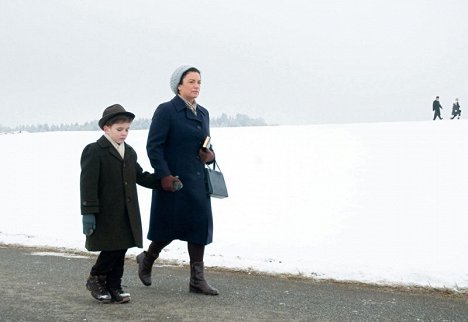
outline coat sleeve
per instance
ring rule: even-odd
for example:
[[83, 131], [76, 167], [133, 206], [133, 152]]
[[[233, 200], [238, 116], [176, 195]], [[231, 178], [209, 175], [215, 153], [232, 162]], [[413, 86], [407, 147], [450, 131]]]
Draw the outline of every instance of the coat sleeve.
[[156, 110], [152, 119], [149, 131], [147, 143], [147, 151], [148, 157], [152, 166], [155, 171], [157, 178], [161, 178], [172, 174], [171, 173], [166, 160], [164, 148], [171, 125], [170, 109], [171, 107], [170, 102], [159, 106]]
[[160, 190], [161, 188], [160, 180], [157, 178], [155, 174], [152, 174], [146, 171], [143, 171], [142, 167], [137, 163], [136, 164], [136, 183], [144, 187], [152, 189]]
[[100, 206], [98, 189], [100, 170], [100, 164], [99, 155], [95, 149], [93, 144], [89, 144], [82, 152], [81, 161], [80, 189], [81, 203], [81, 214], [96, 214], [100, 212]]

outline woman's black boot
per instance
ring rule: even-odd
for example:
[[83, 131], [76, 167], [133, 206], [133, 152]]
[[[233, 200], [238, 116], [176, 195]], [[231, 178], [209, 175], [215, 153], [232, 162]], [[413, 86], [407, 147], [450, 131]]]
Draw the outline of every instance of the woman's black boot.
[[204, 262], [194, 262], [190, 264], [191, 271], [189, 291], [193, 293], [201, 293], [207, 295], [218, 295], [219, 291], [208, 284], [204, 278]]
[[136, 258], [138, 265], [138, 275], [140, 279], [144, 285], [149, 286], [152, 284], [151, 274], [154, 261], [159, 257], [155, 256], [145, 251], [144, 251], [136, 257]]

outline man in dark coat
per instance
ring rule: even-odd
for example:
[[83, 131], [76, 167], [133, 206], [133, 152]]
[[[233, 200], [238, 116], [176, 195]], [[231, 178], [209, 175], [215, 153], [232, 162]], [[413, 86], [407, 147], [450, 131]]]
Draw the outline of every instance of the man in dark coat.
[[[195, 101], [198, 96], [201, 82], [200, 73], [196, 68], [189, 66], [180, 66], [173, 74], [171, 78], [171, 88], [176, 95], [172, 100], [159, 105], [154, 114], [148, 135], [147, 148], [148, 156], [157, 176], [161, 181], [161, 190], [153, 192], [150, 222], [148, 237], [152, 242], [147, 250], [136, 257], [139, 264], [139, 276], [142, 282], [147, 286], [151, 285], [151, 269], [161, 250], [175, 239], [187, 241], [191, 268], [190, 291], [210, 295], [217, 295], [218, 291], [210, 286], [203, 278], [203, 261], [205, 245], [212, 243], [213, 227], [211, 201], [206, 189], [204, 170], [205, 164], [214, 162], [214, 152], [210, 149], [202, 148], [202, 144], [209, 134], [209, 112]], [[183, 183], [183, 188], [179, 190], [173, 185], [179, 185]]]
[[433, 107], [434, 115], [433, 120], [434, 120], [438, 117], [440, 119], [444, 119], [442, 118], [441, 118], [440, 109], [442, 109], [442, 107], [439, 101], [439, 96], [437, 96], [435, 100], [433, 102]]
[[87, 145], [82, 152], [80, 185], [81, 199], [81, 211], [83, 219], [83, 232], [86, 236], [86, 248], [90, 251], [101, 251], [87, 281], [87, 287], [93, 297], [102, 302], [115, 302], [122, 303], [130, 301], [130, 294], [123, 292], [121, 285], [121, 279], [123, 274], [125, 255], [128, 248], [137, 246], [143, 248], [142, 229], [136, 184], [155, 189], [160, 186], [159, 180], [153, 175], [143, 171], [137, 160], [137, 155], [133, 148], [124, 142], [128, 133], [130, 124], [134, 117], [132, 113], [128, 112], [120, 105], [116, 104], [106, 108], [99, 123], [105, 134], [96, 142]]

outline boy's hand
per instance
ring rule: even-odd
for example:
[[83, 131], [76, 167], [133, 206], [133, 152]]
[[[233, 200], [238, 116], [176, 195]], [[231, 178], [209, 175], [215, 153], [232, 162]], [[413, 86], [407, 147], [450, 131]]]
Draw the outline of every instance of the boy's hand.
[[89, 236], [93, 234], [96, 227], [95, 215], [93, 214], [83, 214], [82, 216], [83, 230], [83, 234], [86, 234], [84, 235]]

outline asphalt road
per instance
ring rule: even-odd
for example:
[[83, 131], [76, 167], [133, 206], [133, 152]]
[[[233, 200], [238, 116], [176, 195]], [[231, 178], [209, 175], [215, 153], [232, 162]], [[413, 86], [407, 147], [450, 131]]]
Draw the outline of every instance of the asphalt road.
[[[131, 302], [126, 304], [101, 304], [93, 299], [85, 287], [85, 281], [96, 257], [72, 258], [52, 256], [61, 250], [49, 250], [0, 245], [0, 282], [1, 288], [0, 321], [468, 321], [468, 295], [447, 294], [426, 290], [412, 290], [394, 289], [349, 283], [341, 283], [279, 277], [207, 269], [205, 273], [207, 280], [220, 291], [219, 297], [188, 293], [189, 271], [187, 267], [155, 266], [153, 284], [149, 287], [143, 286], [136, 275], [137, 267], [134, 258], [126, 260], [123, 283], [132, 296]], [[47, 252], [40, 256], [36, 252]]]

